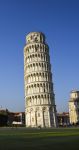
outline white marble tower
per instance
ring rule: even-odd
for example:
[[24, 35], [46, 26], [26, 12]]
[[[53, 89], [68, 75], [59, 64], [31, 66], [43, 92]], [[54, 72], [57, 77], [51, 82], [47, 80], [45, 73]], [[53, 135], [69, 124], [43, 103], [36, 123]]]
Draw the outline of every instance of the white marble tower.
[[26, 37], [26, 44], [24, 48], [24, 74], [25, 92], [25, 109], [26, 123], [26, 127], [39, 127], [37, 126], [46, 127], [56, 127], [57, 124], [56, 119], [56, 108], [54, 95], [53, 88], [52, 77], [50, 59], [49, 52], [49, 48], [45, 41], [45, 36], [43, 33], [39, 32], [30, 32]]

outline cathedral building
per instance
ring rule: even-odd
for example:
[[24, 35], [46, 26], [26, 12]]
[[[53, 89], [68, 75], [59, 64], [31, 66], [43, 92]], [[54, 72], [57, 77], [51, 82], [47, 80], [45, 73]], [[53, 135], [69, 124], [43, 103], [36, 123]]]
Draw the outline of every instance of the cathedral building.
[[69, 106], [69, 114], [70, 122], [71, 124], [76, 123], [78, 123], [79, 121], [79, 91], [71, 91], [70, 95]]
[[53, 89], [52, 77], [50, 60], [49, 51], [49, 47], [46, 42], [44, 33], [38, 32], [30, 32], [26, 37], [26, 44], [24, 48], [24, 75], [25, 93], [25, 113], [26, 127], [56, 127], [57, 125], [56, 112], [55, 97]]

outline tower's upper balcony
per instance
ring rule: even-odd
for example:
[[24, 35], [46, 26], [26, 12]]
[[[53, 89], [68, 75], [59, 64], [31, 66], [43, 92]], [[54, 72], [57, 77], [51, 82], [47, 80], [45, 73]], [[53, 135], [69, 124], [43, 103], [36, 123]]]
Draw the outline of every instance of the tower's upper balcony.
[[26, 42], [27, 44], [35, 42], [40, 43], [45, 43], [45, 35], [41, 32], [30, 32], [26, 37]]

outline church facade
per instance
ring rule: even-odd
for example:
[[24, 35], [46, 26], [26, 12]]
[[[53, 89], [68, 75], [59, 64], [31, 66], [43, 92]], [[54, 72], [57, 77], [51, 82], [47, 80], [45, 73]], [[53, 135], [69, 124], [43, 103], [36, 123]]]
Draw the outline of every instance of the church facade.
[[49, 48], [45, 40], [45, 36], [43, 33], [39, 32], [30, 32], [26, 37], [26, 44], [24, 48], [24, 73], [25, 99], [25, 113], [26, 127], [56, 127], [57, 125], [56, 107], [55, 102], [55, 97], [53, 89], [53, 85], [52, 78], [51, 68], [49, 52]]

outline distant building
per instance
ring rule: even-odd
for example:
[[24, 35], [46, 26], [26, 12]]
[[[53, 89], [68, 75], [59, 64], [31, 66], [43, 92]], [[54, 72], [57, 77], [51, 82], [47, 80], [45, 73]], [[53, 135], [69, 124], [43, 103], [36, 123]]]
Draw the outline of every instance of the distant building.
[[68, 112], [65, 112], [61, 113], [57, 113], [58, 126], [68, 126], [70, 124], [69, 119], [69, 113]]
[[70, 95], [69, 106], [69, 114], [70, 122], [71, 124], [79, 122], [79, 91], [71, 91]]
[[8, 124], [11, 125], [25, 125], [25, 112], [8, 112]]
[[25, 125], [25, 112], [17, 112], [15, 113], [14, 114], [14, 119], [13, 124], [15, 121], [15, 124], [21, 125]]
[[52, 77], [50, 59], [49, 52], [49, 48], [45, 40], [45, 36], [43, 33], [39, 32], [30, 32], [26, 37], [26, 44], [24, 48], [24, 72], [25, 90], [25, 110], [26, 126], [29, 127], [39, 127], [37, 126], [46, 127], [56, 127], [57, 123], [56, 116], [56, 112], [55, 97], [53, 89]]
[[7, 109], [5, 109], [1, 108], [0, 111], [0, 126], [9, 126], [16, 125], [21, 126], [25, 126], [25, 112], [11, 112]]
[[6, 126], [7, 125], [8, 115], [7, 110], [2, 108], [0, 108], [0, 126]]

